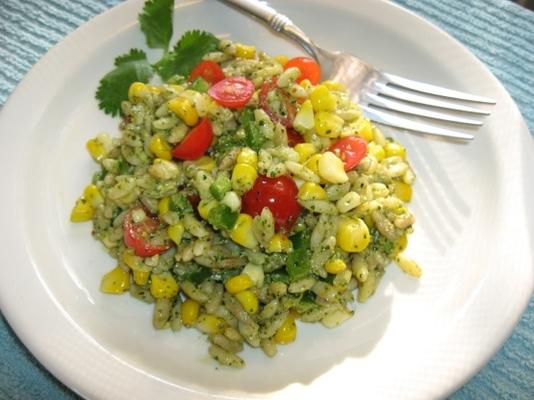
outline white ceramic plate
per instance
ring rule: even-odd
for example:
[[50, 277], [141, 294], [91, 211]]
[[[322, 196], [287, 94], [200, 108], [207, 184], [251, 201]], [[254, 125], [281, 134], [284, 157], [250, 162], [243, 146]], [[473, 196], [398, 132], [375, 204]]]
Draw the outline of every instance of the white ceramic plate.
[[[335, 393], [337, 398], [434, 398], [451, 392], [481, 368], [509, 335], [533, 289], [533, 241], [534, 213], [525, 204], [533, 197], [534, 167], [533, 141], [512, 100], [489, 71], [455, 40], [425, 21], [385, 1], [372, 0], [325, 2], [310, 0], [272, 2], [325, 47], [350, 51], [388, 71], [496, 98], [499, 102], [472, 144], [456, 144], [388, 130], [405, 143], [418, 177], [412, 206], [419, 220], [408, 251], [425, 269], [419, 282], [390, 267], [377, 294], [357, 311], [356, 317], [335, 330], [300, 324], [297, 343], [281, 347], [278, 357], [269, 360], [258, 350], [245, 350], [246, 370], [219, 369], [207, 356], [206, 340], [193, 330], [155, 332], [151, 326], [151, 308], [124, 296], [103, 296], [98, 289], [100, 276], [114, 264], [90, 235], [91, 224], [70, 224], [70, 209], [96, 167], [85, 152], [84, 141], [103, 130], [117, 135], [117, 121], [98, 111], [93, 95], [99, 78], [112, 67], [112, 58], [132, 47], [145, 47], [135, 20], [143, 2], [135, 0], [122, 4], [86, 24], [57, 45], [31, 70], [7, 103], [0, 117], [2, 182], [0, 298], [3, 313], [27, 347], [56, 376], [84, 397], [114, 399], [151, 398], [206, 398], [217, 397], [324, 398]], [[187, 29], [200, 28], [244, 42], [254, 43], [269, 52], [296, 54], [300, 51], [259, 24], [215, 1], [178, 2], [175, 17], [176, 36]]]

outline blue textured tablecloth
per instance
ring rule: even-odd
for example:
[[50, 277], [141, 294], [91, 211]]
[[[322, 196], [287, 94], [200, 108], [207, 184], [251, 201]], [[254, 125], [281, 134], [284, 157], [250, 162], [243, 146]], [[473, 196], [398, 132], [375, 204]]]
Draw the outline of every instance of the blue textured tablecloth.
[[[529, 126], [530, 131], [534, 133], [534, 13], [522, 8], [507, 0], [396, 0], [397, 3], [423, 16], [447, 31], [473, 51], [492, 71], [505, 86], [518, 105]], [[115, 0], [0, 0], [0, 108], [29, 69], [46, 51], [70, 32], [91, 18], [122, 1]], [[504, 346], [478, 374], [452, 396], [453, 400], [474, 399], [534, 399], [534, 297], [521, 320]], [[0, 399], [76, 399], [76, 395], [58, 381], [40, 365], [13, 333], [2, 316], [0, 322]]]

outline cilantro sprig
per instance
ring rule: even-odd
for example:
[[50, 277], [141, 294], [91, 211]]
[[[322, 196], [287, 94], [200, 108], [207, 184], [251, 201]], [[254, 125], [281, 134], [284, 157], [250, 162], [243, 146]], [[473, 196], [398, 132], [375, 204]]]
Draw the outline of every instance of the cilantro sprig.
[[196, 30], [185, 32], [170, 51], [168, 51], [173, 31], [173, 18], [174, 0], [146, 0], [142, 11], [138, 17], [140, 28], [145, 36], [147, 47], [163, 50], [161, 58], [153, 64], [148, 61], [146, 53], [142, 50], [135, 48], [124, 54], [117, 57], [114, 62], [115, 68], [109, 72], [100, 80], [96, 94], [99, 107], [107, 114], [115, 116], [121, 112], [121, 103], [128, 99], [128, 89], [133, 82], [139, 82], [148, 83], [156, 73], [166, 82], [175, 75], [188, 76], [193, 68], [201, 61], [204, 55], [217, 49], [219, 41], [212, 33]]

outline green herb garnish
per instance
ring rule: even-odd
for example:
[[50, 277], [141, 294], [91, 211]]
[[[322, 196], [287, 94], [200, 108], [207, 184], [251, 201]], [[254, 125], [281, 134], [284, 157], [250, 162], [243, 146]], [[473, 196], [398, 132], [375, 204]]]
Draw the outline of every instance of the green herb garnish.
[[307, 277], [311, 271], [311, 263], [310, 236], [307, 231], [302, 231], [290, 237], [293, 245], [293, 252], [289, 253], [287, 258], [286, 269], [289, 275], [291, 281], [296, 281]]
[[161, 48], [166, 52], [168, 49], [173, 30], [172, 18], [173, 14], [174, 0], [147, 0], [144, 5], [142, 12], [138, 17], [141, 29], [145, 35], [147, 45], [151, 48]]

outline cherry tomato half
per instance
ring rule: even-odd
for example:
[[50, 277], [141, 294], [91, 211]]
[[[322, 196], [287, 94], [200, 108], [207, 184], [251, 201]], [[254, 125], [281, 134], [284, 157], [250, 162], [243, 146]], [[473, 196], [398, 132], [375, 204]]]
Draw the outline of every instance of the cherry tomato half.
[[[147, 211], [142, 207], [136, 207], [131, 210], [125, 215], [123, 223], [123, 234], [125, 245], [134, 250], [134, 252], [137, 256], [144, 257], [150, 257], [164, 252], [170, 248], [170, 243], [155, 243], [151, 242], [151, 237], [157, 230], [160, 224], [159, 220], [157, 217], [149, 215]], [[137, 210], [143, 210], [147, 215], [141, 222], [135, 223], [131, 214]]]
[[251, 98], [255, 90], [255, 87], [253, 83], [244, 77], [230, 77], [222, 80], [213, 85], [208, 91], [208, 94], [219, 104], [225, 107], [233, 109], [241, 108], [247, 104]]
[[208, 118], [203, 118], [185, 137], [182, 141], [173, 148], [172, 152], [172, 156], [178, 159], [185, 160], [195, 160], [204, 155], [211, 144], [213, 139], [213, 133], [211, 123]]
[[210, 60], [206, 60], [201, 62], [194, 67], [189, 77], [189, 81], [192, 81], [198, 77], [202, 78], [211, 84], [214, 84], [224, 79], [225, 77], [224, 73], [221, 67], [216, 63]]
[[288, 68], [295, 67], [299, 69], [301, 74], [297, 80], [298, 83], [307, 78], [315, 86], [320, 80], [321, 74], [321, 70], [320, 66], [314, 59], [307, 57], [296, 57], [289, 60], [284, 66], [284, 70], [287, 70]]
[[301, 208], [297, 201], [298, 189], [293, 179], [288, 176], [281, 176], [273, 178], [263, 176], [259, 176], [250, 190], [243, 195], [242, 200], [242, 211], [247, 214], [254, 216], [261, 214], [264, 207], [269, 208], [275, 220], [275, 230], [280, 231], [289, 232], [295, 223], [300, 214]]
[[345, 170], [348, 171], [352, 169], [357, 166], [367, 153], [367, 145], [364, 139], [358, 137], [352, 136], [341, 139], [337, 141], [330, 147], [330, 151], [337, 155], [343, 161]]
[[[264, 82], [260, 88], [259, 99], [260, 106], [269, 116], [272, 121], [280, 123], [287, 128], [292, 127], [293, 122], [296, 112], [295, 107], [291, 102], [287, 94], [277, 87], [277, 79], [273, 78], [272, 80]], [[272, 109], [269, 103], [269, 95], [272, 91], [276, 91], [276, 93], [280, 99], [283, 106], [283, 115], [279, 112]]]
[[287, 132], [288, 144], [289, 147], [295, 147], [297, 144], [305, 142], [302, 136], [298, 133], [292, 129], [289, 128], [285, 131]]

